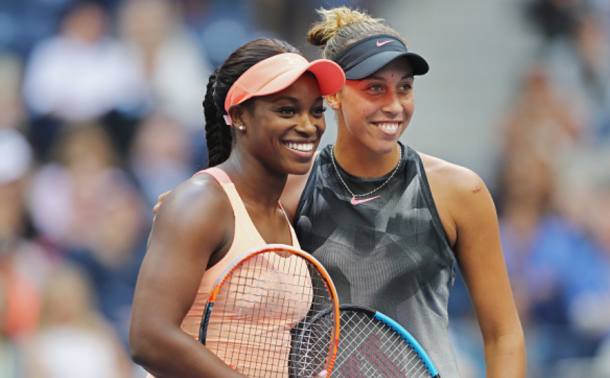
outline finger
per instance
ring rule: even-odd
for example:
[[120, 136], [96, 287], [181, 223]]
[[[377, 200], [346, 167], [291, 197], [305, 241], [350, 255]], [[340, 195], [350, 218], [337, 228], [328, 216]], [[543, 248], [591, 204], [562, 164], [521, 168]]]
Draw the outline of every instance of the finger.
[[326, 377], [328, 373], [327, 370], [325, 370], [321, 371], [318, 375], [318, 377]]

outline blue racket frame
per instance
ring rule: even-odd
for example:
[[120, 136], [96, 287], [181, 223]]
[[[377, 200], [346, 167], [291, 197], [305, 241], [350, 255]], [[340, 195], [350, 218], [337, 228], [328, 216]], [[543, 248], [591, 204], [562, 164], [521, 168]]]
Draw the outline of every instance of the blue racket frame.
[[394, 320], [383, 314], [375, 310], [373, 317], [386, 324], [390, 327], [406, 340], [413, 348], [423, 362], [426, 366], [432, 377], [437, 378], [441, 378], [436, 368], [427, 354], [419, 343], [410, 333]]

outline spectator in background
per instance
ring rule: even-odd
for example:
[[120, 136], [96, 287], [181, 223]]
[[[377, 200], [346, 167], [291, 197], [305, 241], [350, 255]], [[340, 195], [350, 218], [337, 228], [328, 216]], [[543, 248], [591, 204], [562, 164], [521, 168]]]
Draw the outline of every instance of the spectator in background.
[[572, 194], [572, 188], [577, 188], [573, 181], [580, 181], [585, 183], [579, 203], [583, 213], [576, 219], [583, 231], [584, 247], [574, 251], [574, 257], [563, 273], [567, 311], [572, 328], [592, 341], [592, 349], [596, 349], [600, 341], [610, 337], [610, 282], [610, 221], [608, 215], [610, 211], [610, 154], [603, 147], [596, 150], [581, 151], [577, 157], [572, 158], [570, 164], [566, 164], [561, 185], [566, 191], [562, 202], [579, 198]]
[[139, 97], [134, 95], [134, 86], [138, 77], [136, 68], [128, 62], [124, 48], [108, 34], [108, 21], [106, 11], [93, 0], [85, 0], [74, 3], [65, 11], [58, 34], [44, 39], [34, 48], [25, 74], [24, 95], [27, 103], [34, 116], [52, 115], [71, 121], [88, 120], [99, 117], [119, 106], [123, 106]]
[[590, 114], [575, 106], [583, 100], [583, 93], [575, 90], [558, 91], [557, 77], [549, 67], [548, 57], [529, 68], [515, 107], [511, 112], [504, 125], [503, 173], [499, 187], [500, 232], [514, 294], [528, 338], [528, 376], [557, 376], [559, 362], [567, 359], [593, 357], [602, 339], [609, 332], [607, 318], [610, 290], [610, 267], [597, 240], [605, 223], [596, 217], [602, 209], [600, 197], [589, 184], [594, 181], [588, 172], [592, 166], [610, 172], [610, 164], [596, 157], [583, 159], [584, 147], [592, 141], [587, 136], [586, 125]]
[[509, 109], [509, 113], [503, 123], [502, 137], [503, 153], [502, 159], [510, 159], [524, 151], [534, 154], [539, 158], [547, 160], [553, 166], [560, 158], [561, 154], [573, 148], [579, 143], [581, 136], [581, 122], [574, 113], [567, 100], [557, 95], [547, 65], [542, 61], [535, 61], [526, 69], [514, 103]]
[[184, 10], [182, 21], [186, 26], [198, 39], [213, 67], [219, 67], [229, 56], [234, 50], [247, 42], [262, 36], [264, 33], [257, 29], [255, 12], [252, 6], [253, 1], [235, 0], [178, 0]]
[[528, 349], [529, 361], [528, 367], [530, 372], [549, 376], [546, 369], [561, 359], [590, 356], [593, 352], [593, 345], [590, 340], [572, 328], [567, 299], [567, 270], [576, 268], [581, 255], [588, 252], [589, 242], [577, 225], [564, 215], [555, 202], [556, 171], [551, 164], [530, 151], [522, 151], [509, 159], [504, 169], [502, 205], [500, 219], [500, 228], [502, 244], [505, 251], [506, 261], [516, 301], [529, 343]]
[[[523, 152], [510, 156], [505, 164], [502, 179], [500, 232], [508, 270], [510, 275], [514, 293], [520, 312], [520, 317], [525, 323], [532, 317], [531, 310], [532, 296], [538, 295], [552, 297], [556, 294], [558, 287], [546, 288], [539, 293], [532, 286], [531, 280], [537, 276], [530, 277], [529, 268], [534, 250], [549, 239], [553, 240], [558, 235], [556, 227], [552, 227], [552, 215], [553, 170], [550, 164], [533, 153], [528, 154]], [[545, 276], [542, 281], [548, 284], [551, 278], [556, 280], [561, 277], [548, 277], [540, 271], [538, 277]]]
[[[143, 194], [147, 204], [148, 209], [156, 204], [159, 195], [174, 188], [184, 181], [191, 177], [195, 170], [193, 166], [193, 150], [188, 133], [176, 120], [162, 113], [153, 113], [144, 119], [140, 125], [138, 134], [135, 139], [131, 150], [129, 170], [135, 178]], [[207, 167], [207, 153], [205, 149], [206, 161], [201, 162], [202, 167]]]
[[31, 150], [22, 135], [13, 129], [0, 129], [0, 279], [3, 288], [7, 306], [3, 321], [3, 331], [11, 338], [18, 341], [22, 341], [32, 334], [36, 327], [40, 310], [40, 290], [50, 262], [41, 249], [24, 238], [26, 222], [26, 215], [24, 203], [24, 194], [26, 187], [26, 179], [30, 169], [31, 157]]
[[26, 121], [26, 114], [23, 102], [21, 96], [22, 62], [16, 55], [8, 54], [3, 54], [0, 50], [0, 130], [7, 128], [16, 128], [20, 129], [24, 128]]
[[64, 131], [54, 147], [52, 160], [41, 166], [32, 178], [31, 186], [30, 207], [34, 226], [44, 239], [61, 249], [88, 246], [92, 238], [98, 231], [93, 225], [101, 206], [101, 197], [105, 197], [100, 186], [106, 174], [117, 167], [118, 158], [107, 134], [99, 125], [90, 123], [76, 126]]
[[525, 11], [526, 18], [537, 32], [542, 36], [544, 45], [549, 44], [559, 39], [566, 38], [573, 32], [578, 14], [584, 5], [584, 0], [530, 0], [526, 2]]
[[40, 168], [33, 178], [30, 200], [33, 223], [36, 229], [57, 251], [58, 255], [81, 267], [92, 281], [94, 297], [99, 305], [99, 309], [113, 327], [126, 348], [127, 329], [138, 270], [145, 251], [147, 232], [149, 225], [143, 216], [142, 197], [125, 171], [117, 166], [118, 158], [105, 131], [99, 125], [85, 124], [67, 131], [61, 136], [56, 147], [56, 161], [47, 163]]
[[212, 71], [203, 49], [181, 23], [181, 10], [173, 0], [125, 0], [119, 12], [119, 28], [121, 39], [128, 48], [130, 61], [143, 75], [143, 87], [146, 93], [150, 110], [161, 111], [172, 117], [189, 130], [203, 130], [200, 108], [205, 91], [205, 81]]
[[[518, 90], [515, 103], [503, 124], [501, 174], [498, 187], [499, 221], [502, 244], [517, 306], [525, 327], [530, 329], [526, 333], [532, 340], [533, 328], [540, 323], [567, 326], [568, 322], [563, 293], [560, 260], [564, 263], [571, 255], [573, 233], [567, 220], [558, 213], [554, 201], [556, 177], [555, 170], [569, 151], [575, 149], [580, 141], [579, 124], [568, 106], [556, 95], [544, 63], [539, 61], [530, 65], [524, 75], [523, 84]], [[531, 358], [530, 370], [535, 369], [538, 361], [551, 358], [538, 356]], [[532, 348], [530, 355], [537, 350]], [[533, 268], [536, 263], [538, 271]]]
[[597, 14], [589, 11], [580, 14], [569, 37], [558, 41], [549, 46], [541, 57], [546, 61], [550, 81], [557, 93], [561, 94], [563, 101], [569, 104], [569, 109], [577, 115], [584, 123], [580, 134], [586, 143], [593, 144], [610, 141], [610, 37], [606, 32], [603, 23], [603, 19]]
[[24, 365], [22, 351], [19, 345], [8, 335], [6, 323], [7, 323], [8, 303], [6, 293], [6, 288], [4, 287], [2, 274], [0, 271], [0, 377], [13, 378], [22, 378], [23, 376]]
[[589, 132], [593, 143], [600, 141], [610, 142], [610, 36], [604, 28], [603, 20], [598, 14], [591, 12], [584, 15], [579, 21], [575, 34], [575, 39], [577, 58], [580, 62], [580, 78], [585, 96], [588, 100], [590, 109], [592, 126]]
[[30, 378], [128, 378], [132, 374], [128, 358], [106, 323], [100, 318], [92, 301], [93, 297], [87, 277], [79, 271], [67, 265], [58, 269], [48, 278], [44, 293], [44, 305], [39, 329], [27, 346], [27, 365]]
[[[102, 118], [117, 109], [127, 114], [137, 112], [143, 100], [143, 92], [141, 86], [141, 74], [128, 58], [125, 48], [114, 38], [110, 36], [108, 16], [104, 8], [93, 0], [79, 0], [69, 5], [64, 14], [57, 34], [42, 40], [34, 47], [26, 68], [23, 89], [24, 98], [33, 118], [32, 139], [38, 142], [34, 146], [43, 158], [50, 149], [58, 133], [65, 127], [62, 122], [76, 122]], [[122, 130], [121, 134], [117, 135], [117, 140], [129, 136]]]
[[98, 183], [98, 189], [107, 198], [103, 206], [99, 206], [92, 221], [92, 227], [96, 230], [86, 246], [64, 249], [67, 259], [86, 273], [92, 284], [93, 294], [99, 310], [114, 329], [127, 353], [128, 347], [127, 337], [132, 304], [138, 273], [145, 253], [148, 234], [150, 228], [149, 217], [145, 218], [143, 202], [140, 194], [122, 171], [116, 169], [106, 173]]

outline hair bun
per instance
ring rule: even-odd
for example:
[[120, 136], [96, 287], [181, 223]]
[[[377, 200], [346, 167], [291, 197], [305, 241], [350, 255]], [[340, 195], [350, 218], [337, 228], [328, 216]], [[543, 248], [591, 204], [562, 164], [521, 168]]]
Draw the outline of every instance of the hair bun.
[[325, 46], [328, 41], [342, 28], [353, 24], [364, 23], [375, 23], [384, 20], [373, 18], [363, 11], [355, 10], [345, 6], [329, 9], [320, 8], [316, 12], [321, 16], [322, 20], [313, 25], [307, 35], [307, 39], [309, 43], [315, 46]]

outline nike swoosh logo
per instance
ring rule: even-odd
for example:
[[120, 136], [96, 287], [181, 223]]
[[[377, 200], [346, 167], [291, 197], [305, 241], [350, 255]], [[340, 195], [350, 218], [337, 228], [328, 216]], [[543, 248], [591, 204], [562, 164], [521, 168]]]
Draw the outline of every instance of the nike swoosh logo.
[[351, 202], [352, 205], [356, 205], [364, 203], [375, 199], [380, 197], [380, 195], [373, 197], [360, 200], [359, 200], [354, 197], [352, 197]]
[[381, 47], [389, 43], [394, 42], [394, 40], [386, 40], [388, 41], [381, 42], [377, 41], [376, 44], [377, 47]]

